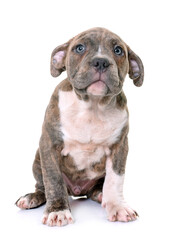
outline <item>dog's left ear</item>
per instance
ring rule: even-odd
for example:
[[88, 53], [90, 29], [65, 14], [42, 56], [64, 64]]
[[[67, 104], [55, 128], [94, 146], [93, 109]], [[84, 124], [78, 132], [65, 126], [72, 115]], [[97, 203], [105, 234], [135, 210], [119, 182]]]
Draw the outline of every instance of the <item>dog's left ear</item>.
[[139, 87], [140, 86], [143, 84], [144, 76], [144, 69], [143, 64], [140, 58], [128, 47], [128, 53], [129, 67], [129, 71], [128, 73], [130, 78], [133, 79], [134, 85]]
[[62, 72], [66, 70], [65, 65], [65, 61], [68, 48], [71, 41], [71, 40], [66, 43], [55, 48], [52, 53], [51, 56], [50, 68], [51, 74], [54, 77], [58, 77]]

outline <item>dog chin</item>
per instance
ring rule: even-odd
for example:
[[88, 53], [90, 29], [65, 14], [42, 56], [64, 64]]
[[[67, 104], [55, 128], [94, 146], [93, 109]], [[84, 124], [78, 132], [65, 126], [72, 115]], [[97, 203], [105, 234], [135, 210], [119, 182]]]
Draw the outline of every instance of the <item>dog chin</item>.
[[104, 82], [100, 80], [99, 80], [95, 82], [94, 82], [90, 85], [87, 87], [87, 93], [91, 95], [98, 96], [103, 96], [107, 94], [108, 90], [108, 88]]

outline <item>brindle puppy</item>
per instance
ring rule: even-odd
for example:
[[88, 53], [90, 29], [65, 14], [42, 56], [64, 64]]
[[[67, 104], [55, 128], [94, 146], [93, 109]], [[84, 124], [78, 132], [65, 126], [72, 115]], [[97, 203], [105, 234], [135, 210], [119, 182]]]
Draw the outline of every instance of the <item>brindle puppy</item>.
[[45, 212], [43, 218], [43, 223], [52, 226], [61, 226], [73, 222], [73, 218], [71, 214], [67, 195], [80, 196], [84, 195], [98, 202], [102, 202], [102, 206], [107, 210], [107, 218], [111, 221], [123, 221], [125, 222], [137, 219], [137, 213], [125, 203], [123, 195], [123, 185], [126, 161], [128, 150], [128, 111], [126, 98], [122, 90], [125, 77], [128, 73], [136, 86], [141, 86], [143, 82], [144, 72], [142, 63], [140, 59], [117, 35], [103, 28], [93, 28], [78, 35], [66, 43], [54, 49], [51, 58], [51, 73], [53, 77], [57, 77], [66, 69], [68, 78], [60, 83], [56, 88], [51, 98], [48, 106], [46, 112], [42, 130], [42, 135], [33, 166], [33, 173], [37, 182], [35, 192], [22, 197], [16, 202], [17, 206], [23, 209], [28, 209], [37, 207], [46, 202]]

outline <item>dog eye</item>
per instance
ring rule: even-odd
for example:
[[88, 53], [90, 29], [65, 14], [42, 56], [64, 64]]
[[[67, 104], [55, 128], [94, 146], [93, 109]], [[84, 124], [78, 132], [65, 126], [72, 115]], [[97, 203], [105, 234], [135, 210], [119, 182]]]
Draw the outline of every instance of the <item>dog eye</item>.
[[115, 46], [114, 49], [114, 53], [117, 55], [122, 55], [123, 53], [123, 49], [119, 46]]
[[77, 53], [83, 53], [85, 50], [85, 46], [81, 44], [80, 44], [75, 47], [77, 48], [75, 48]]

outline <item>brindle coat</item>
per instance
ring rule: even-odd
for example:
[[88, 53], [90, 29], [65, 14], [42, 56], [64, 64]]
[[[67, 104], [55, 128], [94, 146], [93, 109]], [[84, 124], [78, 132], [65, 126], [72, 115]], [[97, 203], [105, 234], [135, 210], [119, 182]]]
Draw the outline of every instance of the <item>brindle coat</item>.
[[[90, 62], [99, 51], [99, 46], [102, 48], [103, 56], [107, 57], [111, 65], [110, 70], [106, 72], [105, 79], [107, 88], [107, 92], [102, 96], [97, 98], [99, 106], [110, 109], [115, 108], [121, 111], [126, 109], [128, 118], [127, 101], [122, 89], [123, 83], [127, 72], [137, 87], [142, 85], [144, 76], [143, 65], [139, 57], [116, 35], [105, 29], [99, 28], [94, 28], [78, 35], [66, 43], [54, 49], [51, 56], [51, 72], [52, 76], [56, 77], [62, 73], [62, 71], [67, 70], [68, 78], [63, 81], [56, 87], [46, 111], [39, 145], [33, 165], [33, 173], [36, 180], [36, 189], [35, 193], [27, 194], [27, 202], [19, 200], [15, 203], [22, 208], [31, 208], [36, 207], [46, 202], [45, 214], [47, 215], [51, 213], [65, 210], [70, 208], [68, 200], [68, 194], [77, 196], [86, 195], [96, 201], [101, 202], [98, 196], [102, 191], [106, 169], [106, 160], [109, 155], [112, 160], [113, 166], [113, 171], [117, 174], [122, 176], [125, 172], [125, 167], [128, 150], [128, 120], [124, 125], [117, 139], [112, 143], [108, 144], [108, 154], [104, 154], [98, 161], [90, 163], [89, 170], [95, 173], [96, 177], [90, 178], [87, 174], [87, 169], [79, 169], [76, 164], [72, 156], [68, 153], [62, 154], [65, 146], [64, 135], [62, 131], [60, 110], [59, 107], [59, 100], [60, 92], [70, 92], [74, 91], [77, 97], [81, 101], [90, 102], [93, 98], [87, 91], [88, 87], [92, 84], [93, 75], [94, 73]], [[118, 56], [114, 54], [113, 49], [115, 45], [121, 46], [123, 51], [123, 56]], [[80, 43], [87, 47], [85, 52], [81, 54], [76, 53], [75, 49]], [[47, 219], [44, 219], [45, 224]]]

